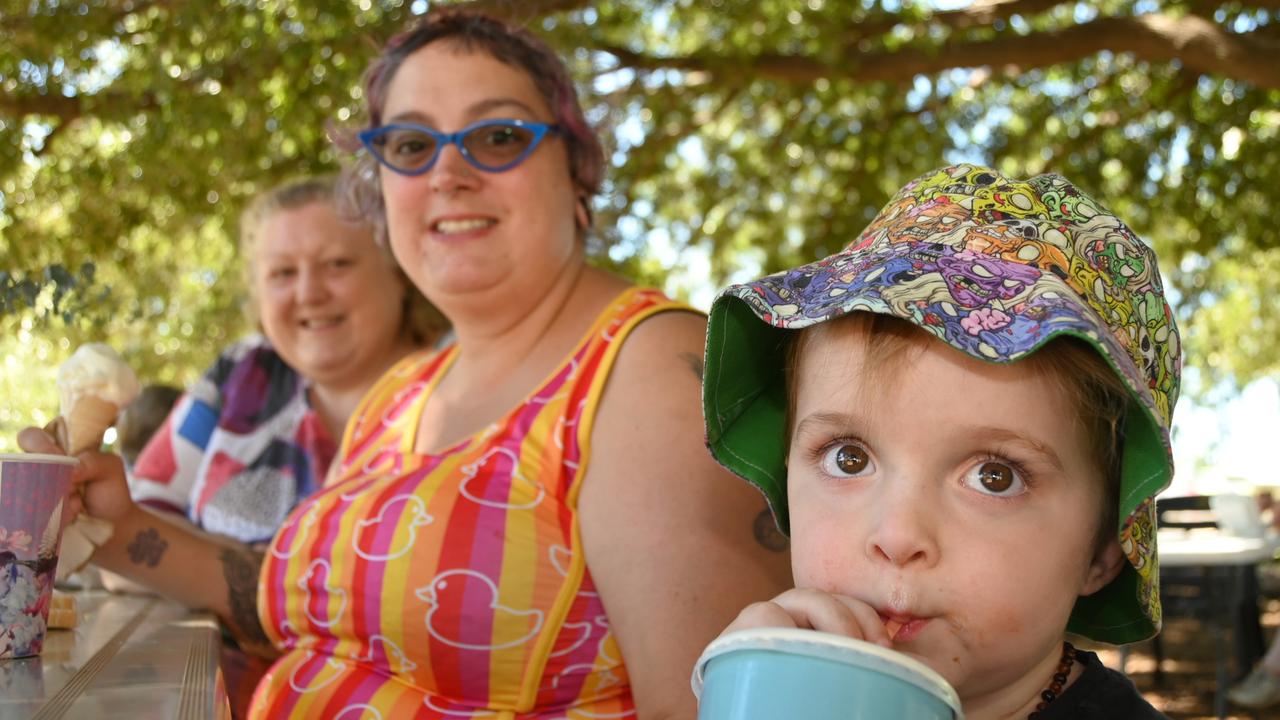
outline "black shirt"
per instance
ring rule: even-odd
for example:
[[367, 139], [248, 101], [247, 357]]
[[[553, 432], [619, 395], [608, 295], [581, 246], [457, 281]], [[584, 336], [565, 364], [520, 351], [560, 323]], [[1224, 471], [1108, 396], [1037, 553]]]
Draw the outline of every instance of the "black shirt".
[[1103, 665], [1094, 652], [1077, 651], [1076, 662], [1083, 667], [1083, 673], [1056, 699], [1040, 713], [1037, 720], [1168, 720], [1167, 716], [1154, 709], [1140, 694], [1130, 680], [1124, 675]]

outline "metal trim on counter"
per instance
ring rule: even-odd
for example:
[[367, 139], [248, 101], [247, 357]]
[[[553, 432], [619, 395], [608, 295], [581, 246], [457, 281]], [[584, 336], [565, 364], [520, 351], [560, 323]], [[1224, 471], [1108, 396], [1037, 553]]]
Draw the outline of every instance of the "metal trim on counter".
[[220, 649], [219, 630], [216, 621], [208, 620], [211, 632], [198, 634], [192, 638], [183, 679], [178, 720], [202, 720], [210, 716], [210, 703], [221, 695], [224, 706], [226, 702], [225, 689], [218, 686]]
[[74, 630], [50, 630], [40, 657], [0, 661], [0, 720], [159, 719], [203, 720], [230, 717], [219, 668], [220, 636], [216, 620], [209, 614], [190, 611], [171, 601], [147, 596], [115, 595], [98, 591], [75, 593], [79, 620]]
[[[96, 675], [111, 660], [149, 613], [156, 603], [153, 599], [145, 605], [142, 610], [93, 655], [59, 691], [43, 705], [32, 720], [59, 720], [89, 686]], [[53, 630], [52, 633], [56, 634], [61, 631]], [[29, 659], [21, 662], [31, 662]]]

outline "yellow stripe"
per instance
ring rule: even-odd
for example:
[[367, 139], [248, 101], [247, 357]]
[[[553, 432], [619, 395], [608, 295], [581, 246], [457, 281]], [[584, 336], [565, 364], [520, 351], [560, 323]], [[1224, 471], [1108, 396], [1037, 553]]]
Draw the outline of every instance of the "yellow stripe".
[[400, 433], [399, 444], [399, 451], [403, 454], [413, 456], [418, 454], [415, 449], [417, 434], [420, 428], [423, 410], [427, 401], [443, 378], [458, 358], [457, 346], [453, 345], [441, 352], [449, 353], [447, 357], [429, 380], [427, 387], [417, 393], [411, 404], [402, 413], [395, 424], [395, 430]]
[[592, 338], [582, 358], [590, 358], [602, 342], [608, 343], [605, 353], [590, 379], [590, 387], [582, 414], [575, 428], [580, 450], [579, 465], [565, 501], [572, 514], [570, 537], [571, 563], [558, 597], [548, 612], [547, 623], [557, 631], [541, 634], [531, 653], [525, 668], [519, 707], [532, 709], [554, 643], [581, 588], [586, 567], [577, 512], [577, 498], [588, 468], [590, 429], [599, 400], [615, 359], [625, 339], [640, 322], [659, 312], [670, 310], [693, 310], [686, 305], [670, 301], [658, 303], [631, 316], [608, 341], [602, 338], [602, 331], [635, 301], [635, 296], [644, 290], [640, 288], [631, 288], [615, 300], [592, 328]]
[[592, 428], [604, 385], [625, 339], [640, 322], [660, 312], [673, 311], [686, 311], [703, 314], [691, 307], [674, 301], [670, 301], [647, 308], [629, 319], [617, 333], [610, 343], [592, 380], [592, 385], [581, 417], [576, 428], [581, 455], [579, 462], [578, 480], [570, 490], [566, 498], [566, 502], [576, 515], [578, 497], [590, 458], [590, 432]]
[[370, 415], [371, 410], [382, 408], [394, 397], [397, 384], [403, 388], [403, 373], [409, 373], [411, 366], [428, 364], [435, 355], [435, 351], [421, 351], [410, 354], [396, 363], [380, 377], [361, 399], [350, 417], [361, 422], [348, 422], [345, 427], [336, 457], [339, 461], [345, 457], [358, 429], [368, 422], [378, 422], [383, 414]]

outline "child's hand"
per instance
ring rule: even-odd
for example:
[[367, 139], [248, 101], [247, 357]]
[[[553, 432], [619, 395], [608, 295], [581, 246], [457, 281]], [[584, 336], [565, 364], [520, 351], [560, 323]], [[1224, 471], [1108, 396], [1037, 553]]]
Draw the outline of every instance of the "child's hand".
[[773, 627], [811, 629], [863, 640], [887, 647], [893, 646], [884, 624], [875, 609], [866, 603], [850, 597], [807, 588], [798, 588], [787, 591], [768, 601], [754, 603], [746, 607], [722, 634], [748, 628]]

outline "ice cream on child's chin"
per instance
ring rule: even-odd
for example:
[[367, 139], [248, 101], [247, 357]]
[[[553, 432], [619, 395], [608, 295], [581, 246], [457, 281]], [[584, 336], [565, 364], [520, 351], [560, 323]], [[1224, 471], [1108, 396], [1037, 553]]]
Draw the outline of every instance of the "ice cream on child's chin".
[[140, 389], [137, 378], [133, 371], [111, 347], [100, 343], [90, 343], [81, 346], [57, 371], [57, 383], [60, 399], [60, 412], [66, 426], [65, 450], [73, 454], [95, 447], [101, 443], [102, 435], [115, 421], [119, 411], [133, 401]]

